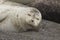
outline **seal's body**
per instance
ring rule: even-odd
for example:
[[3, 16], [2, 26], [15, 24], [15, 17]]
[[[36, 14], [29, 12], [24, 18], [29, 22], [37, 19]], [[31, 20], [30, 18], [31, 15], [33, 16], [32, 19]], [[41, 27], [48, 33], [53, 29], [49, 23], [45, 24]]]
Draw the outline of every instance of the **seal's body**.
[[35, 8], [31, 7], [28, 7], [24, 6], [26, 7], [22, 6], [24, 7], [20, 6], [15, 6], [11, 5], [1, 4], [0, 7], [0, 30], [5, 31], [13, 31], [18, 32], [25, 31], [29, 29], [35, 29], [39, 30], [37, 29], [39, 24], [40, 23], [42, 18], [41, 17], [41, 13], [39, 12], [40, 11]]

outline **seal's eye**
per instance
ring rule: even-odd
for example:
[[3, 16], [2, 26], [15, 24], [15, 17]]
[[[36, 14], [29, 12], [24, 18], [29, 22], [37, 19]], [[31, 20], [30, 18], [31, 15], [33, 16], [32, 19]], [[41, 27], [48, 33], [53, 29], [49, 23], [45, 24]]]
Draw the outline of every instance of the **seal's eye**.
[[35, 18], [38, 20], [39, 20], [39, 18]]
[[31, 14], [28, 14], [28, 16], [31, 16]]

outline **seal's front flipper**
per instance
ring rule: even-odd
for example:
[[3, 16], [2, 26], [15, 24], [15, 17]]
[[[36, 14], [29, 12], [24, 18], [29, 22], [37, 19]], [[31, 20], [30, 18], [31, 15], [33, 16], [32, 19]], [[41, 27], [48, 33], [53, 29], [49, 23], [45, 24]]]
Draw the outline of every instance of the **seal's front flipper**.
[[8, 14], [6, 10], [1, 12], [0, 13], [0, 22], [4, 21], [6, 19], [8, 15]]
[[3, 16], [1, 17], [0, 15], [0, 22], [4, 21], [7, 17], [6, 15], [5, 17]]

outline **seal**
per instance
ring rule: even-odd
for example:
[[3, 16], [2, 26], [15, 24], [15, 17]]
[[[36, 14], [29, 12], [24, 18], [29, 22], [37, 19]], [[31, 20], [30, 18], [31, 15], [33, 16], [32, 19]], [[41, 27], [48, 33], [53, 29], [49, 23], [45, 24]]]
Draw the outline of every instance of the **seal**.
[[35, 8], [26, 6], [15, 6], [11, 5], [1, 4], [0, 7], [0, 30], [3, 31], [8, 31], [21, 32], [26, 31], [30, 29], [33, 30], [31, 29], [36, 30], [38, 30], [38, 26], [40, 23], [42, 19], [42, 18], [41, 14], [39, 10]]

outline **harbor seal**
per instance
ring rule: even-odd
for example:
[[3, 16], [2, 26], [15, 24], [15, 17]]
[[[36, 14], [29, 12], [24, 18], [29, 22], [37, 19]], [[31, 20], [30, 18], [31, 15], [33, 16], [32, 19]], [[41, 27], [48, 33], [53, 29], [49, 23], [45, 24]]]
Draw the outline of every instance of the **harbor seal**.
[[42, 19], [42, 16], [39, 10], [35, 8], [31, 7], [21, 6], [15, 6], [11, 5], [1, 4], [0, 7], [0, 30], [3, 31], [8, 31], [21, 32], [26, 31], [30, 29], [38, 30], [38, 26], [40, 23]]

